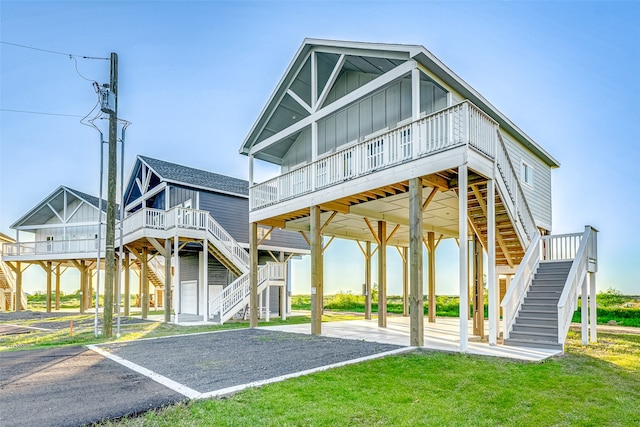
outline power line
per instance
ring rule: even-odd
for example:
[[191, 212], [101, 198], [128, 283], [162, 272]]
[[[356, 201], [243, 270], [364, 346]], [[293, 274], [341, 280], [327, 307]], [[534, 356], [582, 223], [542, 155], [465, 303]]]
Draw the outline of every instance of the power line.
[[0, 41], [1, 44], [3, 44], [17, 47], [50, 53], [55, 54], [67, 56], [73, 58], [89, 59], [98, 60], [109, 60], [110, 58], [79, 55], [49, 50], [20, 44], [13, 43], [2, 41]]
[[0, 111], [19, 113], [21, 113], [43, 115], [57, 116], [70, 117], [82, 118], [87, 116], [76, 115], [66, 114], [56, 113], [42, 112], [23, 110], [8, 109], [0, 108]]

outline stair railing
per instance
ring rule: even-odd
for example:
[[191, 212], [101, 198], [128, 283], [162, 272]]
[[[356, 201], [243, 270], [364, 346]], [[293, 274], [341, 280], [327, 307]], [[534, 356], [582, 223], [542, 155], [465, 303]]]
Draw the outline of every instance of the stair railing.
[[[498, 141], [496, 145], [496, 165], [507, 193], [507, 195], [511, 203], [504, 203], [516, 224], [516, 230], [520, 231], [517, 226], [519, 224], [522, 229], [520, 233], [521, 241], [525, 247], [532, 239], [537, 230], [536, 224], [527, 202], [517, 174], [507, 150], [499, 129], [497, 129]], [[521, 233], [524, 232], [524, 237]]]
[[[236, 313], [240, 307], [246, 305], [246, 299], [250, 297], [250, 277], [249, 273], [245, 273], [226, 287], [218, 294], [209, 301], [209, 316], [213, 318], [216, 314], [220, 316], [219, 322], [222, 324]], [[262, 292], [266, 287], [270, 280], [283, 280], [284, 276], [284, 263], [277, 263], [270, 262], [259, 267], [258, 272], [258, 293]]]
[[[587, 272], [594, 271], [597, 269], [597, 230], [590, 226], [586, 226], [570, 270], [561, 295], [557, 305], [558, 315], [558, 343], [564, 344], [571, 322], [573, 315], [577, 308], [577, 304], [578, 294], [581, 286], [586, 277]], [[584, 301], [583, 308], [586, 308]]]
[[542, 258], [542, 249], [540, 233], [536, 232], [531, 243], [528, 248], [504, 297], [501, 303], [503, 310], [504, 332], [504, 339], [509, 338], [509, 335], [519, 309], [529, 289], [535, 272]]
[[165, 264], [164, 260], [160, 257], [155, 256], [148, 260], [148, 265], [160, 282], [164, 285], [165, 281]]

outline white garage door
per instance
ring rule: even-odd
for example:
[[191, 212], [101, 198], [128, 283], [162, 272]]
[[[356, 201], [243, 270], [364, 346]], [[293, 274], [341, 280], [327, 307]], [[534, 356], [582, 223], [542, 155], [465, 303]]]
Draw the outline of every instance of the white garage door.
[[198, 315], [198, 296], [197, 281], [185, 281], [181, 282], [181, 295], [180, 297], [181, 313], [186, 314], [191, 314]]

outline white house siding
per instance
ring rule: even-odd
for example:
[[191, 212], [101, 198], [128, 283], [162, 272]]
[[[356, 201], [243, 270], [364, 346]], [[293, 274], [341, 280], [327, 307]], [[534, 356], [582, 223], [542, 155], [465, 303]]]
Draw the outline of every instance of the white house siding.
[[309, 127], [300, 133], [295, 141], [283, 157], [282, 164], [282, 173], [286, 172], [297, 165], [310, 162], [312, 158], [311, 153], [311, 133]]
[[[528, 204], [537, 225], [542, 228], [551, 231], [552, 222], [551, 209], [551, 168], [543, 162], [536, 156], [503, 130], [501, 130], [501, 134], [519, 180]], [[521, 166], [523, 161], [533, 168], [533, 186], [522, 183], [521, 178]]]
[[[97, 209], [86, 203], [84, 203], [67, 222], [66, 227], [61, 226], [62, 223], [58, 217], [54, 215], [39, 229], [35, 233], [35, 241], [44, 241], [51, 237], [55, 240], [84, 239], [96, 238], [97, 233], [97, 225], [93, 225], [73, 226], [74, 223], [98, 222], [98, 213]], [[82, 202], [76, 199], [67, 206], [67, 215], [70, 215], [78, 206]], [[47, 224], [55, 225], [57, 227], [47, 228]], [[59, 215], [64, 216], [64, 212], [59, 212]]]

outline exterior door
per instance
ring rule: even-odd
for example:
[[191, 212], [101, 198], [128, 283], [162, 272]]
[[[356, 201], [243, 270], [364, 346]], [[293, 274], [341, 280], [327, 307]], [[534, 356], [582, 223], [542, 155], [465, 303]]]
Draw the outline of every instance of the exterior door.
[[189, 314], [198, 315], [198, 283], [195, 279], [190, 281], [181, 281], [181, 293], [180, 298], [181, 314]]

